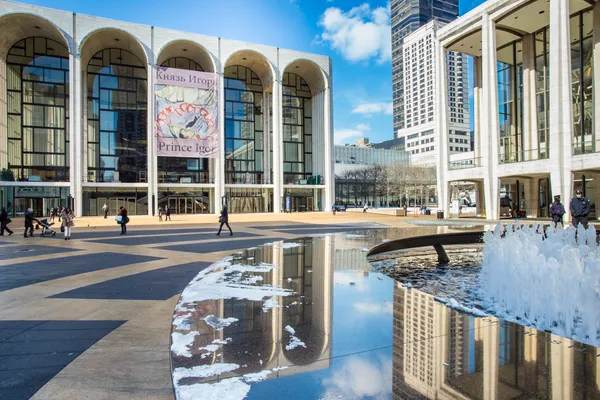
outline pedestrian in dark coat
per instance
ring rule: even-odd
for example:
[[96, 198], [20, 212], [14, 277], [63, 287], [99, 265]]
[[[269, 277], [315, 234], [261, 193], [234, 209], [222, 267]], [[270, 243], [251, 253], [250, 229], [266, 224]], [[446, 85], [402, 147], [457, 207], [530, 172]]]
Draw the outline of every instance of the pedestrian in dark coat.
[[8, 225], [11, 221], [8, 215], [7, 211], [5, 207], [3, 207], [0, 214], [0, 236], [3, 236], [5, 231], [8, 232], [9, 236], [13, 234], [14, 232], [8, 228]]
[[227, 227], [230, 231], [230, 236], [234, 235], [233, 234], [232, 230], [229, 224], [228, 223], [228, 211], [227, 206], [223, 206], [219, 219], [220, 226], [217, 234], [215, 235], [220, 236], [220, 235], [223, 225], [226, 225]]
[[28, 208], [24, 214], [25, 219], [25, 223], [24, 226], [25, 226], [24, 237], [27, 238], [28, 236], [27, 232], [29, 231], [29, 237], [33, 237], [33, 222], [37, 220], [33, 217], [33, 213], [31, 208]]
[[167, 221], [171, 221], [171, 214], [170, 207], [167, 206], [166, 208], [165, 217], [165, 222]]
[[120, 225], [121, 225], [121, 234], [123, 235], [127, 233], [127, 229], [126, 226], [129, 221], [127, 208], [121, 207], [120, 210], [119, 215], [122, 217]]
[[591, 210], [591, 205], [590, 200], [583, 196], [583, 192], [580, 190], [576, 190], [576, 196], [571, 201], [570, 207], [570, 211], [572, 216], [572, 222], [573, 226], [577, 228], [580, 223], [587, 229], [588, 223], [588, 216]]
[[550, 209], [550, 213], [555, 227], [556, 227], [558, 223], [563, 224], [563, 215], [565, 214], [565, 210], [563, 205], [560, 201], [560, 195], [556, 195], [555, 197], [554, 195], [554, 201], [551, 206]]

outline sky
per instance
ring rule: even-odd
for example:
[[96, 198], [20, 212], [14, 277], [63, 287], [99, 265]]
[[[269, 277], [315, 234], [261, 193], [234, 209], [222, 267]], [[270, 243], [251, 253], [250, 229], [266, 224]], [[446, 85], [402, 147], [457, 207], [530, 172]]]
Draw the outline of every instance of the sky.
[[[376, 0], [366, 2], [362, 0], [221, 0], [215, 1], [197, 0], [185, 3], [153, 0], [112, 0], [92, 1], [70, 0], [25, 0], [26, 3], [91, 15], [225, 38], [234, 39], [331, 56], [333, 71], [334, 136], [336, 144], [349, 143], [361, 137], [367, 137], [373, 142], [393, 139], [392, 106], [391, 47], [391, 31], [388, 0]], [[484, 2], [481, 0], [460, 0], [460, 15]]]

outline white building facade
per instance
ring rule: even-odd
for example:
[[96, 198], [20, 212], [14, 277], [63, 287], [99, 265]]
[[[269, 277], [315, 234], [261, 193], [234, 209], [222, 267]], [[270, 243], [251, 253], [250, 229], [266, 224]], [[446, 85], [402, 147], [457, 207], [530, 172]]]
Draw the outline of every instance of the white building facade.
[[[226, 200], [231, 212], [281, 212], [288, 197], [308, 210], [329, 210], [333, 204], [334, 196], [331, 61], [328, 57], [238, 41], [101, 18], [0, 0], [0, 165], [2, 172], [0, 187], [0, 202], [14, 216], [31, 207], [36, 215], [45, 215], [52, 207], [72, 205], [77, 216], [102, 214], [105, 203], [113, 216], [122, 205], [133, 215], [154, 215], [160, 206], [181, 214], [218, 213]], [[157, 67], [212, 73], [218, 83], [217, 91], [219, 149], [215, 158], [192, 158], [157, 156], [155, 133], [155, 71]]]
[[[436, 141], [437, 115], [436, 108], [439, 95], [436, 85], [436, 78], [437, 74], [435, 66], [436, 56], [434, 48], [436, 33], [442, 25], [436, 21], [432, 21], [404, 38], [404, 100], [405, 128], [397, 131], [397, 137], [405, 140], [406, 149], [411, 155], [411, 163], [417, 165], [436, 165], [439, 145]], [[457, 52], [450, 52], [447, 58], [447, 68], [446, 73], [448, 78], [447, 101], [449, 120], [447, 125], [449, 149], [451, 153], [469, 152], [471, 144], [469, 127], [470, 119], [469, 107], [468, 66], [468, 60], [467, 56]]]
[[[600, 4], [594, 1], [576, 0], [523, 1], [513, 0], [490, 0], [439, 30], [436, 46], [438, 79], [437, 86], [440, 93], [446, 93], [447, 74], [445, 64], [450, 52], [461, 51], [474, 57], [474, 153], [472, 162], [454, 161], [447, 146], [443, 148], [438, 159], [438, 192], [442, 207], [448, 207], [451, 182], [473, 182], [480, 194], [477, 206], [488, 219], [495, 219], [506, 213], [503, 208], [510, 207], [533, 217], [548, 217], [548, 208], [554, 195], [560, 195], [568, 214], [569, 201], [576, 189], [581, 189], [592, 202], [592, 217], [595, 217], [596, 202], [600, 197], [599, 175], [600, 161], [597, 133], [599, 129], [600, 86], [593, 83], [600, 78]], [[438, 121], [438, 141], [445, 142], [450, 116], [447, 112], [447, 95], [438, 97], [441, 117]]]

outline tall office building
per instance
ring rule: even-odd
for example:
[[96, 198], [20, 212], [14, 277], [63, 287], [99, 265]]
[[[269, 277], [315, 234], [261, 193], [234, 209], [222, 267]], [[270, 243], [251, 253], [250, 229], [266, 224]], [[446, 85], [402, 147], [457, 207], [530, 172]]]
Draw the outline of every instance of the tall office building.
[[[411, 153], [411, 163], [415, 165], [435, 165], [440, 144], [435, 143], [435, 131], [437, 124], [437, 116], [442, 114], [436, 108], [438, 93], [437, 94], [435, 63], [436, 57], [434, 46], [437, 31], [443, 24], [437, 21], [433, 20], [404, 37], [403, 53], [404, 81], [404, 108], [403, 113], [404, 127], [396, 131], [396, 137], [404, 141], [406, 150]], [[457, 52], [448, 52], [446, 67], [447, 71], [448, 121], [448, 145], [451, 153], [468, 152], [471, 147], [470, 131], [469, 90], [468, 60], [467, 56]]]
[[404, 69], [403, 61], [404, 55], [403, 48], [404, 38], [409, 34], [432, 20], [444, 23], [447, 23], [457, 18], [458, 14], [458, 0], [445, 0], [441, 1], [429, 0], [391, 0], [390, 5], [392, 28], [392, 60], [394, 116], [394, 130], [395, 134], [401, 129], [405, 128], [405, 117], [404, 94], [405, 90], [404, 81]]

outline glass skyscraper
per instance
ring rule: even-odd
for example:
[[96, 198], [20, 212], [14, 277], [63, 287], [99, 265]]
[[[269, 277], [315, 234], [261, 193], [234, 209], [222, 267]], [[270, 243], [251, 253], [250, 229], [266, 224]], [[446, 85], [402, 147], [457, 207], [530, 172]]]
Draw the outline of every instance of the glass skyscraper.
[[403, 53], [402, 49], [404, 37], [430, 21], [435, 20], [443, 23], [447, 23], [457, 18], [459, 11], [459, 0], [391, 0], [390, 5], [391, 11], [392, 33], [392, 60], [394, 127], [394, 134], [396, 137], [397, 130], [405, 128], [404, 113], [404, 86]]

